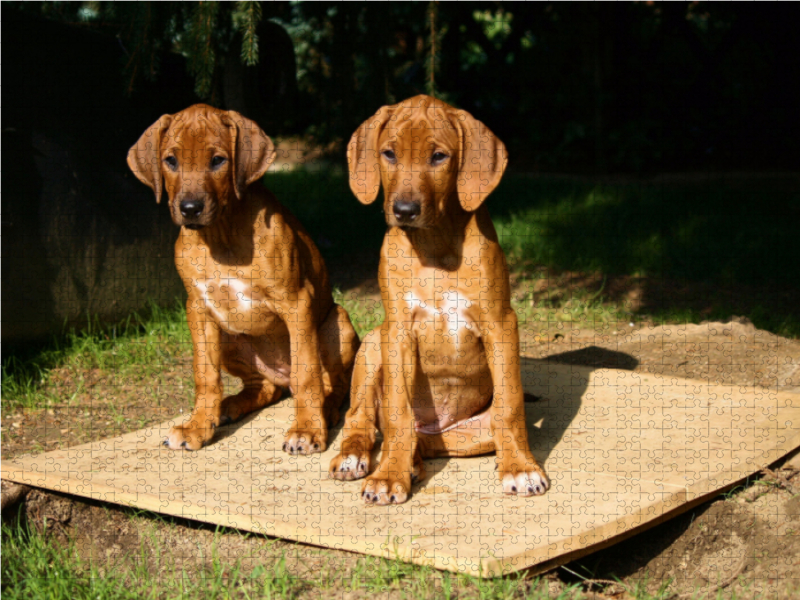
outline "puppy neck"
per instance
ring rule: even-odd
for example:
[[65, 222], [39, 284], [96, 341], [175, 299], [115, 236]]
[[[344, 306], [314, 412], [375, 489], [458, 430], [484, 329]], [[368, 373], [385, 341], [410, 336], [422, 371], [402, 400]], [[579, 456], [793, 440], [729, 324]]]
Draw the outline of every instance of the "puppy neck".
[[444, 204], [443, 209], [439, 214], [435, 224], [425, 228], [409, 228], [401, 230], [406, 236], [423, 266], [439, 268], [449, 271], [457, 270], [462, 263], [465, 240], [473, 228], [475, 214], [464, 210], [459, 201], [456, 193], [452, 193]]
[[256, 197], [258, 193], [258, 187], [264, 188], [259, 181], [249, 187], [242, 198], [233, 198], [222, 210], [211, 225], [198, 230], [189, 231], [200, 238], [209, 250], [213, 259], [220, 264], [231, 265], [246, 265], [252, 263], [254, 243], [254, 233], [261, 206]]

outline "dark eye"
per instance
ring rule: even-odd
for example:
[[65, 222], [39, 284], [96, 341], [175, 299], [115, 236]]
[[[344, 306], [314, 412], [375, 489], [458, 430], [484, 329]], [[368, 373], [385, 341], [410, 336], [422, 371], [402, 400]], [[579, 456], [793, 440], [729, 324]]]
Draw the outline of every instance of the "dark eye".
[[391, 150], [386, 150], [382, 152], [382, 154], [385, 158], [391, 162], [394, 162], [396, 159], [395, 153]]
[[164, 160], [164, 161], [170, 168], [170, 169], [174, 171], [177, 167], [178, 165], [178, 161], [176, 157], [172, 156], [167, 156]]
[[225, 161], [226, 163], [226, 158], [225, 158], [221, 156], [215, 156], [211, 159], [211, 163], [210, 163], [212, 168], [217, 168], [223, 164]]
[[438, 165], [444, 162], [449, 156], [442, 152], [435, 152], [431, 158], [431, 163], [434, 165]]

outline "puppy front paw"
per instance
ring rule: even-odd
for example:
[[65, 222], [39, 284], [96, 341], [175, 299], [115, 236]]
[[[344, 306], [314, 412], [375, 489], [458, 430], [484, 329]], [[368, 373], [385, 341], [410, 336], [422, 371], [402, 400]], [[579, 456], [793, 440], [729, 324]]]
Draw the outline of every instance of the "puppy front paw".
[[326, 449], [327, 433], [326, 429], [321, 429], [299, 428], [293, 427], [287, 433], [283, 447], [283, 451], [291, 455], [309, 455], [315, 453], [321, 453]]
[[370, 468], [370, 458], [369, 453], [363, 454], [346, 454], [342, 452], [332, 459], [330, 466], [329, 473], [330, 477], [339, 480], [344, 480], [348, 481], [362, 478], [366, 476]]
[[379, 472], [365, 479], [362, 489], [362, 496], [366, 503], [379, 505], [402, 504], [408, 500], [410, 489], [410, 472], [404, 477], [394, 477], [386, 473]]
[[550, 488], [550, 481], [543, 469], [536, 464], [526, 466], [524, 470], [516, 472], [505, 472], [500, 475], [504, 494], [522, 496], [535, 496], [542, 495]]

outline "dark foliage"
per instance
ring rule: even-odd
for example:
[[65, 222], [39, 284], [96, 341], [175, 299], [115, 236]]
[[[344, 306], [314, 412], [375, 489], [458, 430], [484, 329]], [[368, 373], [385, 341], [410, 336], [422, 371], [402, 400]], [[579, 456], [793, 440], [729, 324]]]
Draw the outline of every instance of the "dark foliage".
[[658, 170], [785, 169], [797, 166], [800, 128], [800, 89], [793, 81], [800, 69], [800, 50], [791, 5], [676, 3], [442, 3], [224, 2], [156, 3], [66, 2], [11, 4], [7, 8], [32, 12], [118, 37], [126, 55], [120, 70], [126, 92], [135, 89], [142, 79], [159, 77], [161, 61], [171, 51], [183, 56], [200, 99], [250, 112], [274, 133], [305, 133], [321, 143], [345, 141], [356, 126], [381, 105], [434, 89], [441, 97], [474, 113], [504, 138], [519, 169], [544, 171], [643, 172]]

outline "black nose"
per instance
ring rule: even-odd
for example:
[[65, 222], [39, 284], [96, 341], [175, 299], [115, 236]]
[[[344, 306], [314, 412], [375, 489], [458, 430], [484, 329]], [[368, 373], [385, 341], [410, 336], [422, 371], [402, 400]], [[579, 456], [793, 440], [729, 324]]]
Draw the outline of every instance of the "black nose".
[[396, 200], [393, 205], [393, 213], [397, 220], [402, 222], [413, 221], [420, 214], [421, 210], [420, 204], [414, 202], [402, 200]]
[[181, 213], [184, 218], [190, 219], [194, 219], [200, 216], [204, 209], [204, 200], [196, 200], [190, 199], [181, 201], [179, 207]]

